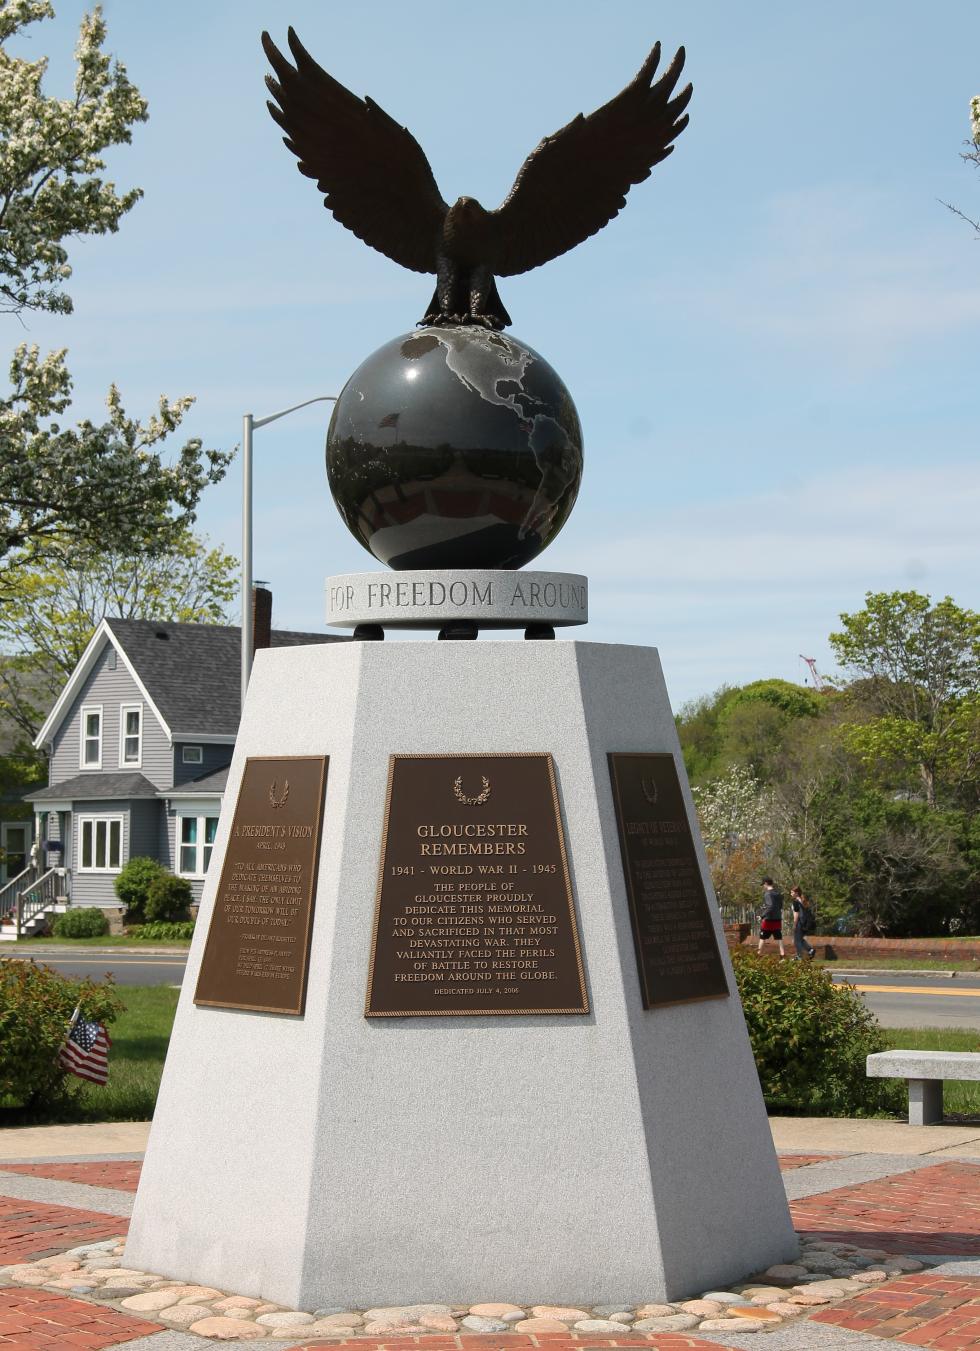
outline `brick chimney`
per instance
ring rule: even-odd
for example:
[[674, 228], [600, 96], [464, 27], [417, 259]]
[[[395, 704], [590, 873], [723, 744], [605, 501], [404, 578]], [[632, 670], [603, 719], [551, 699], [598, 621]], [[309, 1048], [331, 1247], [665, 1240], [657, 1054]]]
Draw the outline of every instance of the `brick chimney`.
[[269, 648], [271, 643], [272, 597], [271, 590], [261, 585], [253, 585], [252, 594], [253, 654], [260, 649]]

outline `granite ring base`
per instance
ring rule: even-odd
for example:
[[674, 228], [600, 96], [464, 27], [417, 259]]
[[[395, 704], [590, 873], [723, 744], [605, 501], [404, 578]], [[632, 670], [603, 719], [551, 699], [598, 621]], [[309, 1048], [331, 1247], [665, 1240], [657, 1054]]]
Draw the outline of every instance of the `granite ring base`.
[[456, 569], [340, 574], [326, 580], [326, 623], [334, 627], [351, 628], [367, 625], [383, 628], [438, 629], [459, 621], [470, 621], [479, 629], [526, 628], [537, 625], [563, 627], [585, 624], [588, 619], [588, 579], [580, 574], [482, 569]]

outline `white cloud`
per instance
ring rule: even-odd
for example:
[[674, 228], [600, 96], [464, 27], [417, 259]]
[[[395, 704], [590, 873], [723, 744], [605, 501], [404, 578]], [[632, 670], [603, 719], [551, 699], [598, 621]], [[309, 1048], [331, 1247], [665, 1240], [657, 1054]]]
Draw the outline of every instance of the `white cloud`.
[[779, 196], [764, 204], [754, 237], [740, 241], [737, 254], [726, 254], [724, 242], [692, 294], [689, 283], [673, 298], [695, 321], [811, 349], [820, 365], [842, 365], [855, 375], [887, 365], [908, 345], [954, 334], [980, 325], [980, 276], [965, 236], [954, 230], [937, 202], [935, 225], [921, 231], [903, 219], [907, 202], [845, 184]]
[[[682, 590], [708, 584], [726, 586], [764, 584], [775, 592], [834, 581], [859, 581], [871, 588], [879, 580], [913, 576], [927, 582], [930, 573], [943, 577], [976, 568], [976, 524], [980, 516], [980, 466], [963, 463], [910, 469], [874, 466], [810, 477], [789, 485], [739, 498], [680, 507], [659, 517], [649, 512], [635, 531], [609, 528], [608, 539], [618, 538], [616, 545], [596, 544], [579, 562], [595, 581], [624, 583], [631, 572], [642, 589], [652, 577]], [[592, 532], [602, 540], [605, 532], [601, 526]]]
[[585, 635], [593, 640], [650, 643], [659, 646], [674, 699], [682, 700], [726, 684], [775, 675], [798, 681], [807, 676], [798, 655], [816, 656], [821, 671], [834, 668], [827, 640], [842, 611], [860, 610], [866, 590], [914, 589], [937, 597], [950, 593], [960, 604], [976, 607], [980, 573], [976, 540], [980, 506], [980, 465], [942, 464], [916, 468], [866, 467], [814, 476], [772, 490], [614, 521], [595, 519], [589, 533], [596, 544], [582, 548], [558, 541], [541, 565], [584, 572], [590, 579], [590, 624]]

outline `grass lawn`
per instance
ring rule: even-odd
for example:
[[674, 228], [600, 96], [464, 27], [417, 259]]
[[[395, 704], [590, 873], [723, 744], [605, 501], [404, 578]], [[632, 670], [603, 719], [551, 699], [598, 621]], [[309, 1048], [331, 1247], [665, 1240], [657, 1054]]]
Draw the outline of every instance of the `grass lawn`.
[[838, 969], [930, 971], [935, 970], [954, 970], [966, 972], [980, 972], [980, 960], [972, 958], [932, 958], [847, 956], [828, 961], [818, 956], [815, 960], [816, 964], [824, 967], [831, 972]]
[[179, 991], [165, 986], [142, 987], [124, 986], [116, 989], [126, 1008], [109, 1029], [112, 1043], [109, 1059], [109, 1083], [102, 1086], [75, 1078], [71, 1080], [73, 1089], [70, 1101], [48, 1112], [31, 1116], [11, 1109], [0, 1111], [0, 1125], [48, 1124], [56, 1122], [125, 1120], [148, 1120], [152, 1115], [174, 1017]]
[[[965, 1029], [933, 1028], [885, 1028], [883, 1031], [890, 1049], [968, 1051], [980, 1051], [980, 1033]], [[948, 1082], [944, 1083], [944, 1113], [949, 1116], [958, 1115], [980, 1116], [980, 1082]]]
[[141, 939], [124, 935], [108, 935], [99, 937], [71, 938], [57, 938], [51, 937], [28, 939], [21, 939], [0, 945], [0, 957], [8, 948], [15, 949], [20, 953], [33, 951], [42, 959], [45, 951], [54, 948], [92, 947], [96, 948], [107, 947], [172, 948], [189, 948], [191, 940], [171, 939]]
[[[71, 1101], [49, 1113], [29, 1117], [11, 1109], [0, 1109], [0, 1126], [78, 1121], [148, 1120], [152, 1115], [175, 1012], [179, 991], [165, 986], [141, 987], [123, 986], [116, 989], [126, 1008], [110, 1029], [112, 1044], [109, 1063], [109, 1083], [102, 1087], [74, 1078]], [[889, 1048], [980, 1051], [980, 1033], [962, 1029], [883, 1028]], [[948, 1083], [944, 1091], [944, 1110], [950, 1117], [980, 1117], [980, 1083]]]

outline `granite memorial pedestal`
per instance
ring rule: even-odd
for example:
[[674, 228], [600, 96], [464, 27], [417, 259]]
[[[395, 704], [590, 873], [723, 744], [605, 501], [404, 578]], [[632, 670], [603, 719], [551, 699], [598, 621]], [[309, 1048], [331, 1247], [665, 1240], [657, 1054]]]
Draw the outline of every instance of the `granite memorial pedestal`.
[[[394, 642], [306, 646], [257, 654], [195, 938], [192, 946], [126, 1250], [127, 1264], [304, 1309], [497, 1299], [533, 1302], [632, 1303], [693, 1295], [795, 1255], [797, 1248], [716, 906], [709, 908], [722, 971], [721, 995], [645, 1009], [607, 756], [612, 752], [667, 752], [677, 762], [684, 812], [697, 840], [696, 825], [657, 652], [644, 646], [484, 640], [464, 643]], [[480, 756], [550, 757], [570, 894], [558, 866], [543, 879], [559, 942], [577, 939], [585, 999], [571, 979], [562, 1012], [365, 1017], [376, 944], [392, 939], [377, 919], [393, 757], [446, 757], [445, 803], [418, 801], [419, 821], [437, 823], [472, 808], [473, 820], [511, 824], [505, 781]], [[194, 1004], [195, 993], [246, 764], [291, 756], [328, 758], [302, 1016]], [[437, 904], [435, 872], [419, 876], [419, 910]], [[537, 970], [575, 959], [543, 947]], [[277, 769], [271, 808], [285, 813], [282, 771]], [[523, 855], [504, 854], [506, 867], [524, 868]], [[708, 877], [699, 842], [696, 866]]]

